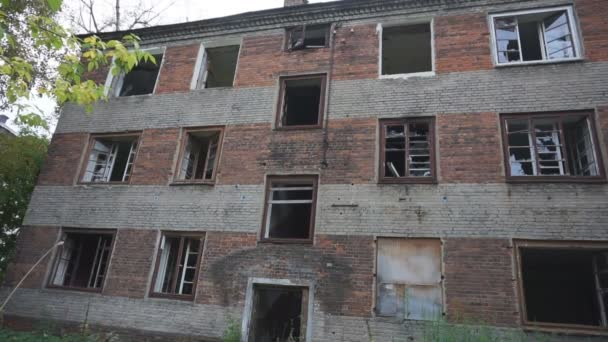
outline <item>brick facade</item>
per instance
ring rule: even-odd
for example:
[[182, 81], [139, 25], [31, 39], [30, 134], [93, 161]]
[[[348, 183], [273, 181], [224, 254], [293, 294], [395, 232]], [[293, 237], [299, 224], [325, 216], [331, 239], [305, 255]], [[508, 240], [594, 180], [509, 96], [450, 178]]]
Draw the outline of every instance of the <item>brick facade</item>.
[[[85, 133], [76, 133], [74, 134], [58, 134], [54, 135], [49, 146], [47, 158], [38, 178], [38, 185], [68, 185], [74, 183], [79, 167], [80, 159], [87, 145], [87, 139], [88, 135]], [[69, 169], [65, 166], [70, 165]]]
[[200, 44], [192, 44], [183, 46], [167, 47], [162, 62], [162, 67], [159, 73], [159, 78], [157, 87], [154, 93], [159, 94], [171, 92], [185, 92], [190, 90], [190, 85], [198, 55]]

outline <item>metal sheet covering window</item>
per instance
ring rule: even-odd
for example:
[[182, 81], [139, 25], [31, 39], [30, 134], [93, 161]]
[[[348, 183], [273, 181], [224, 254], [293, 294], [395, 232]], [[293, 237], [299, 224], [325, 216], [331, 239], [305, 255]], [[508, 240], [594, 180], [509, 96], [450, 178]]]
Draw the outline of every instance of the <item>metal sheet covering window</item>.
[[439, 239], [415, 239], [379, 238], [377, 242], [377, 292], [376, 311], [379, 316], [391, 316], [403, 319], [422, 320], [432, 320], [440, 318], [442, 313], [441, 252], [441, 245]]

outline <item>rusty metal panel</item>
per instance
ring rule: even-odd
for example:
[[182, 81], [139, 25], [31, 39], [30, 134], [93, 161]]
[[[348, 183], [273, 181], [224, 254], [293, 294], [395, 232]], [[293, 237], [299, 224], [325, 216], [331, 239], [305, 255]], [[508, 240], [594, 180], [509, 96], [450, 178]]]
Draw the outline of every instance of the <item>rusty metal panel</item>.
[[405, 318], [416, 320], [435, 320], [441, 318], [442, 308], [442, 293], [440, 285], [426, 286], [415, 285], [406, 287], [405, 299], [406, 301]]
[[439, 239], [409, 239], [387, 238], [378, 238], [378, 245], [377, 269], [378, 279], [378, 283], [398, 283], [414, 285], [428, 285], [441, 283], [441, 268], [440, 260], [441, 248]]

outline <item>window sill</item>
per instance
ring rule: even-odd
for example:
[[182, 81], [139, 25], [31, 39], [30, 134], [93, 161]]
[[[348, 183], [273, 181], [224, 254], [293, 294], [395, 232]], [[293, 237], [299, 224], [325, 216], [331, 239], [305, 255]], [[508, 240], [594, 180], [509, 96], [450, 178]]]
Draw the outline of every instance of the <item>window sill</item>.
[[290, 239], [280, 238], [282, 239], [274, 238], [263, 238], [258, 241], [259, 243], [266, 244], [295, 244], [308, 245], [312, 245], [314, 240], [310, 239]]
[[315, 51], [324, 49], [328, 49], [330, 47], [327, 45], [325, 46], [316, 46], [300, 48], [294, 50], [292, 49], [285, 49], [284, 52], [289, 53], [296, 53], [300, 51], [304, 51], [302, 52], [309, 51]]
[[524, 323], [523, 330], [531, 332], [564, 333], [562, 334], [582, 335], [608, 336], [608, 329], [606, 328], [593, 326], [575, 325], [562, 324], [546, 323], [539, 323], [535, 324], [531, 323]]
[[586, 177], [578, 177], [546, 176], [506, 176], [506, 182], [509, 183], [568, 183], [606, 183], [606, 179], [602, 176]]
[[436, 75], [437, 74], [433, 71], [428, 71], [424, 72], [419, 72], [400, 74], [380, 75], [379, 76], [380, 79], [405, 79], [417, 77], [432, 77]]
[[402, 178], [393, 179], [387, 178], [380, 178], [378, 181], [379, 184], [437, 184], [437, 183], [436, 179], [432, 177], [424, 178], [417, 178], [406, 177]]
[[521, 66], [540, 65], [554, 64], [567, 63], [583, 62], [585, 58], [579, 57], [577, 58], [562, 59], [550, 60], [526, 61], [522, 62], [501, 63], [495, 62], [495, 68], [504, 68]]
[[46, 289], [54, 290], [69, 291], [79, 292], [94, 293], [100, 293], [101, 295], [102, 289], [103, 288], [92, 288], [94, 289], [89, 288], [73, 287], [63, 286], [51, 285], [47, 285]]
[[127, 182], [77, 182], [76, 185], [87, 186], [97, 186], [104, 187], [116, 185], [128, 185], [131, 183]]
[[213, 186], [215, 185], [215, 181], [173, 181], [173, 182], [169, 184], [172, 186], [181, 186], [196, 185]]
[[319, 130], [323, 128], [323, 127], [324, 126], [316, 124], [318, 125], [305, 125], [289, 126], [285, 126], [275, 127], [274, 130], [277, 131], [281, 131], [300, 130]]
[[194, 299], [194, 295], [185, 295], [167, 294], [157, 293], [153, 292], [149, 294], [149, 298], [166, 299], [174, 300], [189, 301], [193, 301]]

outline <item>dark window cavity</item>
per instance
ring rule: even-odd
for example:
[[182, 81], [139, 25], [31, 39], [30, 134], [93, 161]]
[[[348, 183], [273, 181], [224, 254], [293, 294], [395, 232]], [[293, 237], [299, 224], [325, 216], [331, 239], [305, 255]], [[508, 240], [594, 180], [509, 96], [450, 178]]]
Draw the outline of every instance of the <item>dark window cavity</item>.
[[203, 59], [201, 63], [201, 67], [197, 82], [197, 89], [206, 88], [229, 87], [233, 86], [240, 47], [238, 44], [233, 46], [227, 46], [205, 49], [204, 50]]
[[174, 233], [164, 233], [161, 239], [155, 275], [155, 279], [152, 290], [153, 294], [159, 295], [193, 298], [196, 288], [198, 271], [204, 238], [201, 236], [195, 236], [181, 235]]
[[583, 114], [551, 116], [543, 115], [521, 116], [513, 116], [505, 119], [509, 169], [509, 176], [598, 176], [600, 171], [597, 155], [595, 140], [589, 115]]
[[289, 51], [305, 49], [320, 48], [327, 47], [329, 43], [329, 38], [330, 24], [323, 24], [321, 25], [305, 25], [292, 28], [287, 30], [287, 48]]
[[112, 247], [113, 233], [101, 234], [68, 232], [64, 234], [64, 245], [59, 249], [51, 282], [52, 286], [86, 289], [101, 289], [105, 278]]
[[118, 88], [118, 96], [126, 96], [150, 94], [154, 92], [155, 87], [163, 57], [162, 53], [158, 54], [153, 54], [154, 60], [142, 61], [137, 65], [128, 73], [117, 78], [116, 88]]
[[181, 162], [179, 166], [178, 181], [195, 181], [212, 182], [215, 178], [222, 134], [222, 130], [214, 129], [208, 129], [204, 130], [193, 130], [185, 132]]
[[118, 137], [96, 138], [92, 139], [90, 151], [82, 179], [83, 182], [127, 182], [130, 178], [137, 149], [138, 140], [138, 136], [116, 136]]
[[410, 73], [429, 72], [433, 71], [432, 42], [430, 23], [418, 24], [405, 26], [385, 27], [382, 31], [382, 75], [406, 74]]
[[283, 78], [281, 81], [281, 96], [278, 127], [284, 127], [313, 126], [320, 126], [321, 124], [325, 91], [325, 76], [306, 76], [302, 77], [297, 77]]
[[522, 286], [524, 294], [527, 322], [532, 323], [546, 323], [600, 327], [607, 327], [606, 310], [608, 303], [608, 250], [601, 250], [588, 248], [568, 249], [544, 247], [527, 247], [520, 249]]
[[264, 239], [285, 239], [308, 240], [312, 239], [312, 234], [316, 196], [316, 178], [312, 177], [296, 178], [269, 178], [269, 185], [267, 198], [264, 235]]
[[298, 287], [254, 285], [253, 307], [249, 335], [249, 341], [262, 342], [281, 342], [302, 341], [306, 340], [307, 313], [308, 311], [308, 289]]
[[502, 15], [493, 17], [497, 56], [499, 64], [503, 64], [517, 62], [536, 61], [573, 58], [578, 56], [576, 45], [577, 38], [573, 32], [573, 27], [569, 10], [565, 9], [556, 10], [538, 11], [516, 15]]

